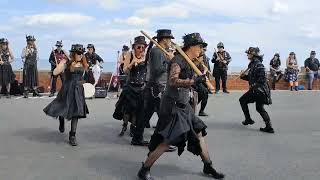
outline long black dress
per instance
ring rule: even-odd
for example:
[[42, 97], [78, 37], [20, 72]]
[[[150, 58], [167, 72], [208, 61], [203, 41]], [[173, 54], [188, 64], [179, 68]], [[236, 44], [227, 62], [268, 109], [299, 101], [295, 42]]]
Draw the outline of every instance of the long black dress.
[[[113, 117], [118, 120], [122, 120], [125, 113], [126, 114], [136, 114], [139, 110], [143, 109], [143, 93], [146, 74], [146, 65], [145, 63], [141, 63], [136, 66], [132, 67], [133, 68], [129, 71], [127, 81], [123, 88], [118, 101], [116, 104], [115, 112], [113, 113]], [[130, 60], [130, 64], [132, 62], [133, 58], [133, 53]]]
[[11, 83], [15, 80], [15, 75], [12, 69], [12, 67], [10, 63], [9, 62], [9, 58], [10, 56], [9, 51], [0, 51], [0, 54], [1, 58], [4, 63], [3, 65], [0, 65], [0, 85], [5, 86]]
[[25, 60], [23, 70], [23, 79], [24, 87], [26, 88], [33, 89], [33, 88], [38, 86], [38, 77], [37, 60], [38, 59], [37, 52], [38, 54], [37, 50], [33, 49], [33, 51], [29, 54], [26, 57], [25, 55]]
[[[159, 118], [156, 129], [152, 137], [149, 145], [149, 149], [152, 153], [160, 143], [164, 142], [170, 145], [178, 146], [178, 155], [181, 155], [183, 152], [187, 141], [187, 150], [191, 152], [196, 155], [200, 155], [202, 151], [199, 140], [197, 136], [198, 133], [202, 133], [202, 136], [206, 136], [206, 129], [207, 127], [202, 120], [196, 117], [189, 102], [189, 94], [191, 85], [180, 85], [178, 84], [173, 86], [167, 83], [167, 87], [161, 99]], [[181, 70], [179, 76], [179, 80], [184, 81], [188, 81], [188, 79], [192, 79], [194, 73], [190, 67], [181, 55], [176, 55], [171, 61], [168, 71], [172, 69], [173, 64], [178, 64]], [[168, 76], [168, 82], [171, 75], [170, 72]]]
[[68, 120], [83, 118], [86, 118], [86, 115], [89, 114], [88, 108], [86, 102], [85, 103], [84, 89], [82, 85], [83, 81], [83, 77], [85, 70], [81, 67], [76, 67], [72, 73], [68, 67], [65, 73], [66, 79], [59, 92], [56, 98], [46, 107], [42, 110], [48, 115], [55, 118], [59, 117], [63, 117]]

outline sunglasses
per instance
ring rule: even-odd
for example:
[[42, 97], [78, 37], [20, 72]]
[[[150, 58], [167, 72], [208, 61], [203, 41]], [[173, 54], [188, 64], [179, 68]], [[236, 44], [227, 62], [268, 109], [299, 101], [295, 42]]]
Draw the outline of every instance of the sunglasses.
[[144, 46], [137, 46], [136, 49], [140, 50], [141, 49], [143, 50], [147, 47]]
[[76, 52], [77, 55], [83, 55], [83, 53], [81, 52]]
[[60, 46], [56, 46], [60, 48], [64, 46], [62, 46], [58, 45]]

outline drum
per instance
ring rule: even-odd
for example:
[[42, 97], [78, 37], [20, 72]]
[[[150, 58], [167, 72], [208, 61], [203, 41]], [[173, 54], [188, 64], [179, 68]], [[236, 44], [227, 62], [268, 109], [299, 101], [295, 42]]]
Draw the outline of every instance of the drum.
[[95, 94], [95, 89], [94, 85], [93, 85], [90, 83], [84, 83], [83, 86], [84, 90], [85, 98], [93, 98], [93, 97]]

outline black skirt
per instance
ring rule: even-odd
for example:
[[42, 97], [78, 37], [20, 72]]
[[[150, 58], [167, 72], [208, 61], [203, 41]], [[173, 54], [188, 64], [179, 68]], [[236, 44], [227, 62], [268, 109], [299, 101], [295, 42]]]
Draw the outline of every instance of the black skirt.
[[25, 63], [24, 65], [23, 74], [23, 82], [25, 87], [29, 88], [33, 88], [37, 86], [38, 86], [38, 74], [37, 65], [33, 63], [27, 64], [29, 63]]
[[143, 85], [128, 84], [124, 86], [119, 98], [115, 106], [115, 110], [113, 114], [113, 117], [118, 120], [122, 120], [125, 113], [126, 114], [136, 113], [138, 108], [143, 108], [143, 97], [144, 89]]
[[2, 65], [0, 65], [0, 85], [5, 86], [11, 83], [15, 80], [15, 75], [12, 69], [12, 68], [11, 64], [7, 63], [6, 63]]
[[74, 80], [66, 80], [63, 85], [61, 89], [57, 96], [57, 98], [52, 101], [47, 107], [45, 107], [43, 111], [49, 116], [56, 118], [59, 117], [63, 117], [66, 119], [71, 120], [74, 118], [80, 119], [81, 118], [86, 118], [86, 115], [89, 114], [88, 108], [86, 102], [85, 103], [84, 89], [81, 82], [80, 81]]
[[159, 144], [164, 142], [170, 145], [178, 146], [178, 153], [179, 157], [182, 154], [187, 142], [187, 150], [196, 155], [200, 155], [202, 151], [200, 145], [199, 138], [198, 140], [197, 134], [202, 133], [203, 137], [207, 135], [206, 130], [207, 127], [203, 121], [197, 117], [195, 115], [190, 105], [191, 104], [176, 104], [174, 100], [168, 97], [163, 96], [160, 107], [160, 115], [155, 132], [154, 133], [151, 138], [149, 149], [151, 152], [154, 151]]

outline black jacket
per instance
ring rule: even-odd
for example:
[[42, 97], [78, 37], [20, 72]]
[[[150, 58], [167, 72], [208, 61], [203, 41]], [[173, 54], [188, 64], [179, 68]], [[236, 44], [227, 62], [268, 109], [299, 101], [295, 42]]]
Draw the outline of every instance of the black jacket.
[[[229, 53], [225, 51], [221, 52], [220, 52], [214, 53], [212, 58], [211, 62], [214, 63], [214, 71], [216, 70], [220, 70], [220, 69], [224, 70], [228, 70], [228, 66], [231, 61], [231, 57]], [[217, 55], [217, 53], [218, 53], [220, 57], [227, 61], [227, 63], [225, 64], [219, 61]]]
[[307, 67], [312, 71], [318, 71], [320, 66], [319, 61], [317, 58], [311, 59], [312, 58], [307, 58], [304, 63], [305, 64], [305, 68]]
[[[57, 62], [58, 61], [57, 63], [59, 63], [60, 59], [59, 61], [59, 57], [58, 59], [57, 56], [55, 59], [54, 55], [54, 54], [52, 51], [49, 58], [49, 62], [51, 65], [51, 70], [53, 71], [56, 67], [56, 60], [54, 60], [57, 58]], [[64, 51], [61, 50], [59, 54], [61, 55], [65, 55]], [[56, 50], [58, 49], [54, 50], [55, 54], [58, 54], [58, 50]]]
[[87, 60], [90, 67], [96, 64], [96, 61], [100, 62], [99, 63], [103, 62], [103, 60], [99, 55], [94, 52], [91, 54], [87, 52], [85, 55]]
[[252, 91], [256, 98], [257, 102], [260, 102], [264, 104], [272, 104], [270, 89], [268, 83], [266, 76], [265, 68], [260, 59], [256, 58], [250, 62], [248, 66], [249, 70], [248, 74], [240, 78], [247, 81], [248, 81], [250, 86], [249, 91]]

